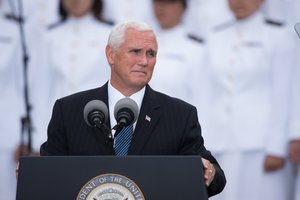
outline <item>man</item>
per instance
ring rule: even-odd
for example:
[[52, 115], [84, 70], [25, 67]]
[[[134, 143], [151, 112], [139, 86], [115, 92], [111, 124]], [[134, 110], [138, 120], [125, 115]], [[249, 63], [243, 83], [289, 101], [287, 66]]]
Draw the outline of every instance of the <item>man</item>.
[[127, 22], [116, 26], [110, 34], [106, 51], [107, 60], [111, 68], [111, 76], [109, 82], [103, 86], [92, 90], [86, 91], [57, 100], [54, 106], [53, 113], [48, 129], [48, 140], [41, 147], [41, 155], [114, 155], [114, 150], [112, 145], [106, 145], [104, 136], [92, 128], [86, 125], [83, 119], [83, 111], [85, 104], [94, 99], [98, 99], [104, 102], [108, 105], [110, 112], [110, 117], [106, 125], [111, 128], [117, 123], [113, 116], [113, 108], [118, 100], [125, 97], [129, 97], [137, 103], [140, 111], [137, 122], [134, 125], [135, 128], [132, 140], [127, 155], [199, 155], [203, 156], [204, 177], [209, 197], [222, 191], [226, 182], [224, 174], [217, 162], [210, 153], [205, 149], [200, 127], [197, 117], [197, 113], [196, 108], [180, 100], [172, 98], [168, 96], [155, 91], [148, 85], [156, 62], [157, 46], [156, 38], [151, 28], [147, 25], [141, 22]]

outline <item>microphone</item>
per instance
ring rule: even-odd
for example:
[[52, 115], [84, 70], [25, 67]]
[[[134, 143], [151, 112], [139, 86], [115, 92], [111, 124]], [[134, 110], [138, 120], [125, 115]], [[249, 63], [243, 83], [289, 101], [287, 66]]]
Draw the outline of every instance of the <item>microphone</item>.
[[116, 129], [116, 133], [117, 133], [123, 129], [125, 127], [134, 123], [137, 119], [139, 112], [138, 106], [137, 103], [133, 100], [127, 97], [124, 98], [119, 100], [116, 104], [114, 110], [114, 116], [117, 122], [117, 125], [113, 128]]
[[108, 109], [105, 103], [99, 100], [94, 100], [90, 101], [85, 105], [83, 113], [85, 122], [90, 126], [100, 128], [107, 121], [108, 115]]

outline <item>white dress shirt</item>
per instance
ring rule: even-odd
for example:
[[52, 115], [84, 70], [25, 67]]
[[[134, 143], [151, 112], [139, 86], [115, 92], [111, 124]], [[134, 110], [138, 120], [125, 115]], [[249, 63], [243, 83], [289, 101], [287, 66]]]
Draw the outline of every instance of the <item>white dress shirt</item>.
[[[114, 116], [114, 108], [117, 102], [121, 99], [127, 97], [120, 92], [112, 86], [110, 81], [109, 80], [108, 89], [108, 94], [109, 112], [111, 127], [112, 129], [117, 123], [117, 122]], [[145, 92], [145, 87], [142, 88], [142, 89], [135, 93], [130, 96], [126, 96], [128, 97], [136, 102], [138, 106], [138, 110], [140, 110], [143, 99]], [[115, 131], [113, 129], [112, 133], [114, 137], [114, 135]], [[136, 123], [136, 122], [135, 121], [133, 128], [134, 130]]]

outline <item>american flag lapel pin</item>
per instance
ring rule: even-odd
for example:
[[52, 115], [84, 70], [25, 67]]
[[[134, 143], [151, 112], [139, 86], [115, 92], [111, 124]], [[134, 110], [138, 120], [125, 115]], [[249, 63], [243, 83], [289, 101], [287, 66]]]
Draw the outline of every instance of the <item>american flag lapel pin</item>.
[[146, 114], [145, 119], [146, 121], [151, 122], [151, 118], [147, 115]]

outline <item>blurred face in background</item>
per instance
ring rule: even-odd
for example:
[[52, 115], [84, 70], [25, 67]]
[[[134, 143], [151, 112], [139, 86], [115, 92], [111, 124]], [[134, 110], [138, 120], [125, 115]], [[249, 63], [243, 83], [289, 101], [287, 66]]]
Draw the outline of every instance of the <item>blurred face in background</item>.
[[244, 19], [250, 16], [256, 12], [261, 6], [263, 4], [264, 0], [228, 0], [230, 9], [234, 14], [237, 19]]
[[64, 8], [70, 16], [77, 17], [81, 17], [89, 13], [90, 12], [93, 5], [93, 1], [95, 0], [62, 0], [62, 4]]
[[160, 25], [162, 29], [169, 29], [174, 27], [180, 23], [181, 21], [182, 16], [185, 10], [185, 8], [181, 0], [153, 0], [153, 2], [154, 14]]

